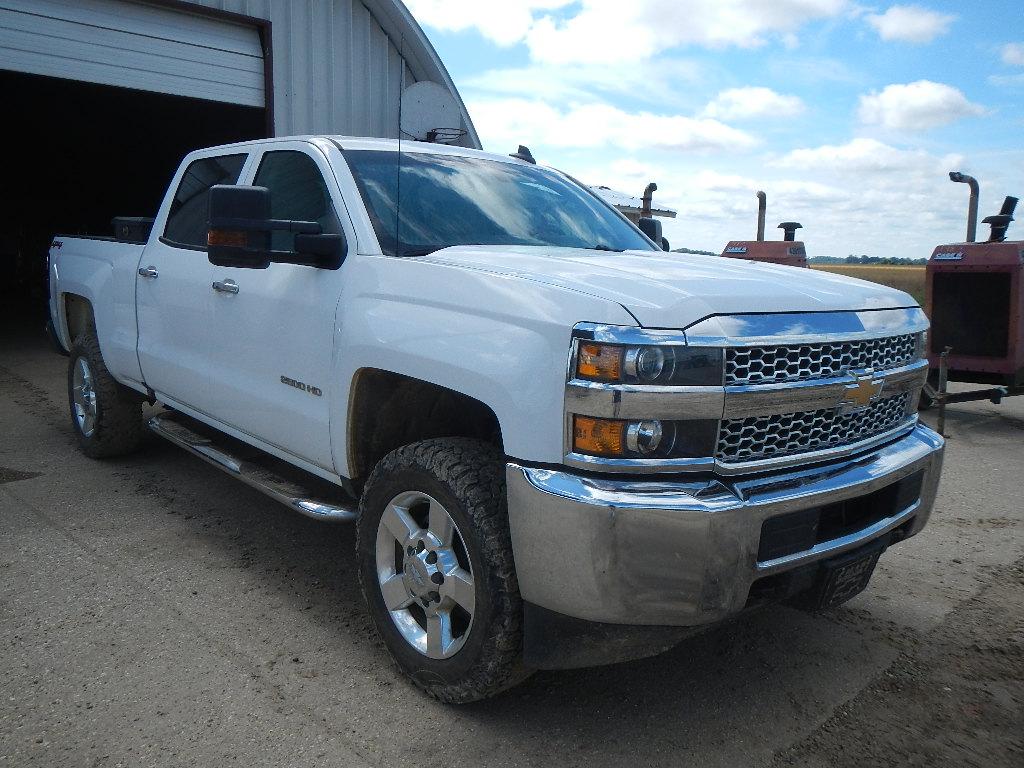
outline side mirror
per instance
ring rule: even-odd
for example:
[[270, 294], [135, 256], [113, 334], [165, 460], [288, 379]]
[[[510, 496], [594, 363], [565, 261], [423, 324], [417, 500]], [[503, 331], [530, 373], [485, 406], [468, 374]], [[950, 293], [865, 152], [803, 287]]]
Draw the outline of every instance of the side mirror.
[[637, 223], [640, 230], [651, 240], [660, 247], [663, 247], [662, 225], [660, 221], [650, 217], [641, 217]]
[[[320, 223], [309, 221], [279, 220], [270, 218], [270, 191], [266, 187], [227, 185], [215, 185], [209, 191], [208, 246], [208, 260], [216, 266], [265, 269], [272, 263], [285, 263], [329, 269], [339, 269], [347, 251], [347, 244], [343, 234], [322, 234]], [[272, 231], [295, 232], [293, 251], [272, 251], [271, 236]]]
[[669, 241], [666, 238], [662, 237], [661, 242], [662, 250], [667, 252], [671, 250]]
[[266, 187], [224, 185], [215, 185], [209, 189], [209, 207], [207, 249], [209, 261], [215, 266], [266, 269], [270, 263], [270, 192]]
[[295, 250], [294, 259], [278, 258], [280, 254], [276, 252], [272, 253], [272, 260], [284, 263], [293, 263], [327, 269], [338, 269], [344, 260], [347, 250], [347, 243], [344, 234], [309, 234], [297, 233], [294, 239], [294, 246]]

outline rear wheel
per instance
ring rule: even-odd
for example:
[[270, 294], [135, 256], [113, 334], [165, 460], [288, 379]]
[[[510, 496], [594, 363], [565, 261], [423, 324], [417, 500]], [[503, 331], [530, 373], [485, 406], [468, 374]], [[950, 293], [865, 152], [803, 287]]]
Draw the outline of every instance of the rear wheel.
[[490, 697], [524, 679], [529, 673], [521, 666], [522, 606], [516, 581], [508, 525], [502, 457], [492, 446], [481, 441], [453, 438], [418, 442], [389, 453], [372, 472], [363, 493], [357, 538], [362, 589], [375, 625], [396, 662], [418, 687], [436, 698], [451, 703], [464, 703]]
[[79, 336], [75, 341], [70, 352], [68, 374], [68, 393], [71, 419], [80, 447], [86, 455], [95, 458], [106, 458], [130, 453], [138, 447], [144, 432], [140, 397], [113, 379], [105, 365], [95, 336], [90, 332]]

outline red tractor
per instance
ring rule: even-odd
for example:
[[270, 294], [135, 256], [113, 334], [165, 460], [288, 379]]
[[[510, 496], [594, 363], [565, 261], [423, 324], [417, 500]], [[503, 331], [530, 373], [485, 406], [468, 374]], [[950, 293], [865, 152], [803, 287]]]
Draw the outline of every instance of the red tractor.
[[784, 230], [784, 239], [780, 241], [764, 241], [766, 206], [766, 194], [760, 190], [757, 194], [759, 202], [757, 232], [756, 241], [730, 241], [721, 255], [725, 257], [779, 264], [798, 267], [808, 267], [805, 245], [802, 241], [795, 241], [795, 231], [803, 226], [795, 222], [782, 222], [777, 227]]
[[[958, 172], [950, 172], [950, 180], [971, 186], [966, 242], [936, 246], [926, 266], [926, 311], [931, 321], [928, 355], [932, 373], [922, 401], [944, 403], [986, 399], [998, 404], [1003, 397], [1024, 394], [1024, 296], [1021, 285], [1024, 268], [1024, 241], [1007, 241], [1006, 235], [1018, 199], [1006, 196], [999, 213], [982, 220], [992, 228], [986, 242], [975, 242], [979, 189], [976, 179]], [[947, 380], [988, 385], [985, 389], [953, 393], [945, 392]]]

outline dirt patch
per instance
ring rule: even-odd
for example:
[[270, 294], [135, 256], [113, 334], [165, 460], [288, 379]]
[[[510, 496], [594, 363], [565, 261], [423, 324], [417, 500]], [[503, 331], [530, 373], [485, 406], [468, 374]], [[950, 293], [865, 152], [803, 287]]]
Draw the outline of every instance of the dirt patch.
[[1024, 560], [997, 572], [988, 586], [953, 612], [940, 626], [904, 652], [888, 670], [853, 700], [840, 707], [820, 728], [791, 748], [777, 755], [773, 765], [827, 766], [831, 768], [861, 768], [867, 765], [976, 766], [987, 768], [1024, 765]]
[[7, 395], [27, 412], [53, 426], [59, 426], [63, 427], [66, 423], [58, 404], [54, 402], [46, 391], [5, 367], [0, 366], [0, 391]]
[[41, 473], [35, 472], [28, 472], [0, 466], [0, 484], [4, 484], [21, 480], [31, 479], [40, 476]]

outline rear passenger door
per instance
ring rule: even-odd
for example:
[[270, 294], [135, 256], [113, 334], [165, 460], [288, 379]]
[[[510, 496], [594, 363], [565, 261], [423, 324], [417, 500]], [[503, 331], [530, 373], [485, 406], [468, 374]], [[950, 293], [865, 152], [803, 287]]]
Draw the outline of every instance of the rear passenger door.
[[209, 380], [219, 372], [209, 370], [209, 356], [216, 345], [216, 330], [211, 324], [209, 297], [213, 272], [206, 253], [209, 190], [214, 184], [237, 184], [249, 157], [248, 151], [192, 159], [172, 182], [173, 196], [164, 202], [158, 222], [166, 215], [163, 231], [151, 238], [142, 254], [136, 279], [136, 299], [138, 330], [138, 356], [145, 383], [162, 397], [209, 413], [214, 404], [207, 396]]
[[[330, 430], [335, 315], [341, 294], [344, 265], [339, 271], [276, 263], [263, 270], [214, 267], [213, 281], [232, 284], [231, 292], [211, 291], [211, 328], [217, 329], [207, 366], [221, 373], [212, 379], [218, 419], [321, 468], [333, 471]], [[272, 218], [320, 222], [323, 233], [344, 233], [351, 244], [355, 235], [341, 205], [340, 191], [325, 156], [313, 145], [303, 142], [280, 142], [253, 158], [250, 183], [271, 190]], [[282, 231], [272, 233], [273, 250], [291, 250], [294, 233]]]

